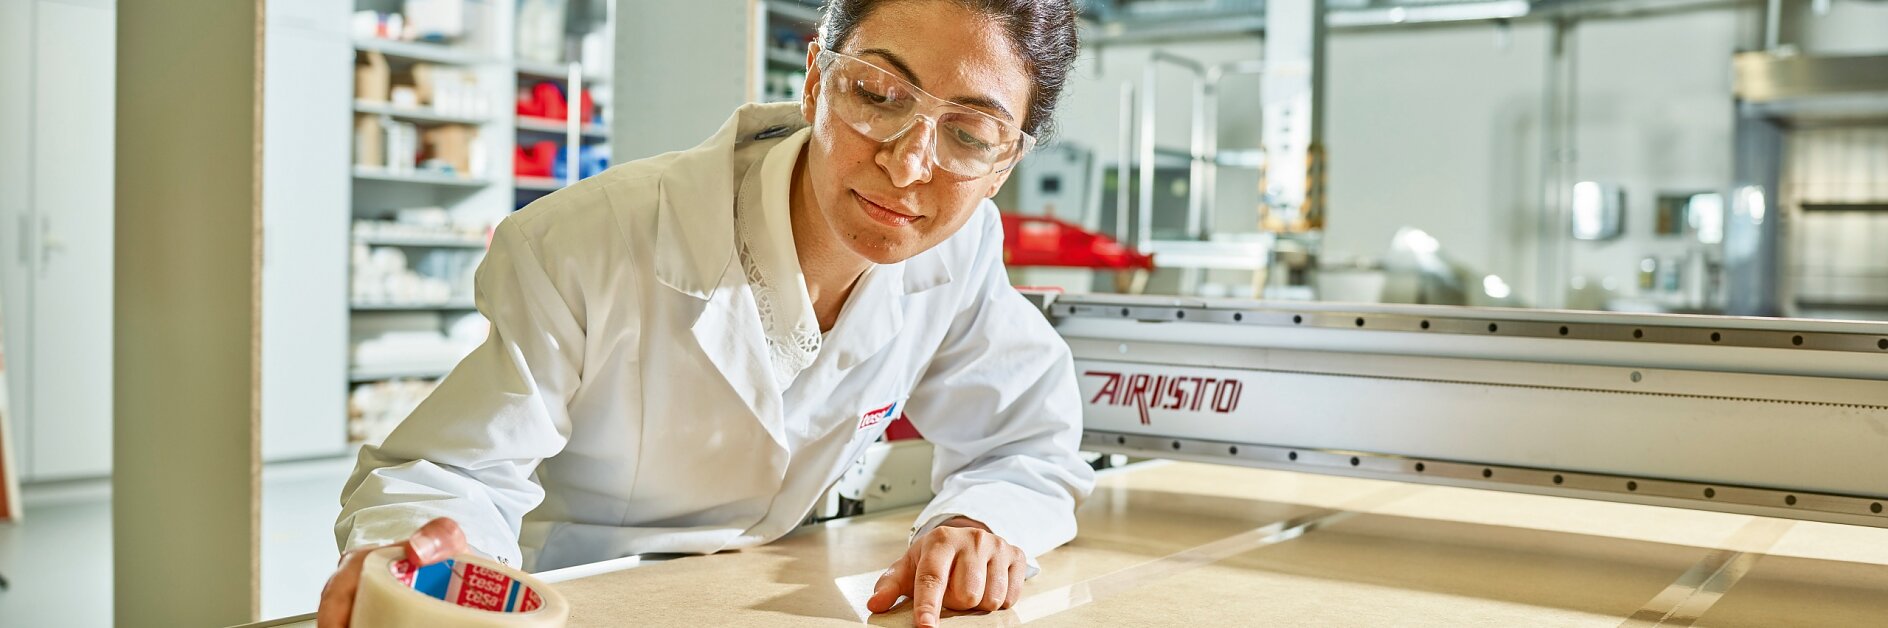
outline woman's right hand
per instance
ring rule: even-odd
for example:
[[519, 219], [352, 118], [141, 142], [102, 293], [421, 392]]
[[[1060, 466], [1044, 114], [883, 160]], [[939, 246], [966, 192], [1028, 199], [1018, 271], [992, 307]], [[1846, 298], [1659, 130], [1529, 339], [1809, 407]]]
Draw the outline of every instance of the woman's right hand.
[[[356, 548], [344, 554], [322, 592], [317, 615], [317, 627], [322, 628], [343, 628], [349, 625], [356, 592], [359, 585], [362, 567], [367, 554], [388, 545]], [[444, 560], [467, 550], [467, 544], [460, 526], [451, 518], [441, 517], [428, 522], [405, 541], [396, 545], [405, 546], [408, 557], [417, 561], [420, 566], [429, 565]]]

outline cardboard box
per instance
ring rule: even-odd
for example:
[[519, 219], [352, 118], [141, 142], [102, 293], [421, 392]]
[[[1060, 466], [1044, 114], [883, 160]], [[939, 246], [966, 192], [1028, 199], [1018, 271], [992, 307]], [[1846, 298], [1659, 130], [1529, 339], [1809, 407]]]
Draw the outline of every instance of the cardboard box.
[[428, 63], [415, 63], [411, 71], [414, 86], [417, 93], [419, 104], [423, 106], [433, 106], [437, 104], [436, 98], [440, 68]]
[[355, 99], [373, 102], [387, 102], [389, 95], [391, 80], [391, 70], [385, 57], [381, 53], [373, 51], [365, 51], [357, 55], [355, 70]]
[[377, 115], [357, 114], [355, 118], [354, 163], [359, 166], [376, 167], [385, 167], [385, 134]]
[[435, 159], [443, 161], [451, 165], [459, 176], [466, 177], [476, 176], [471, 167], [471, 149], [477, 138], [476, 128], [466, 125], [450, 124], [426, 129], [422, 132], [425, 156], [429, 160]]

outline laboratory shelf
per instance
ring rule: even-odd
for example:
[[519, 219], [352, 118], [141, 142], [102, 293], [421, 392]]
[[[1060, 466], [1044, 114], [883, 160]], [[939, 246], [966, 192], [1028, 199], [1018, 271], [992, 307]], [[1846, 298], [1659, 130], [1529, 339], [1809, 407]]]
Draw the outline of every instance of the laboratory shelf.
[[487, 58], [467, 50], [446, 45], [375, 39], [361, 39], [354, 42], [355, 50], [380, 52], [387, 57], [454, 65], [472, 65], [487, 62]]
[[357, 312], [377, 312], [440, 311], [467, 311], [476, 309], [476, 305], [469, 301], [460, 301], [456, 302], [436, 303], [355, 303], [351, 304], [351, 309]]
[[456, 175], [430, 171], [417, 171], [402, 173], [391, 172], [383, 168], [360, 166], [355, 166], [353, 170], [354, 179], [361, 181], [374, 181], [469, 188], [484, 187], [490, 183], [482, 179], [461, 177]]
[[776, 48], [769, 48], [766, 52], [766, 60], [770, 63], [784, 69], [804, 70], [805, 66], [805, 51], [796, 52], [792, 50]]
[[518, 191], [550, 192], [563, 188], [565, 184], [564, 180], [559, 178], [518, 176], [514, 185]]
[[349, 383], [360, 383], [400, 379], [436, 379], [443, 378], [451, 369], [451, 365], [432, 367], [419, 366], [398, 368], [356, 368], [349, 370]]
[[808, 24], [817, 23], [820, 14], [818, 9], [802, 4], [781, 0], [774, 0], [766, 3], [768, 11], [773, 15]]
[[[567, 80], [569, 73], [568, 65], [561, 63], [548, 63], [519, 59], [514, 62], [516, 71], [520, 77], [544, 80]], [[609, 78], [605, 75], [583, 71], [581, 78], [583, 83], [594, 85], [606, 84]]]
[[[565, 135], [569, 129], [566, 121], [530, 116], [518, 116], [516, 126], [520, 132], [534, 132], [561, 135]], [[586, 138], [599, 139], [608, 139], [608, 128], [593, 123], [583, 125], [580, 131], [580, 135]]]
[[360, 113], [389, 116], [396, 119], [422, 123], [482, 125], [488, 123], [489, 119], [440, 114], [430, 108], [400, 107], [386, 103], [358, 100], [354, 100], [354, 111]]
[[389, 246], [423, 248], [487, 248], [487, 241], [483, 238], [440, 236], [379, 236], [355, 236], [354, 241], [372, 246]]

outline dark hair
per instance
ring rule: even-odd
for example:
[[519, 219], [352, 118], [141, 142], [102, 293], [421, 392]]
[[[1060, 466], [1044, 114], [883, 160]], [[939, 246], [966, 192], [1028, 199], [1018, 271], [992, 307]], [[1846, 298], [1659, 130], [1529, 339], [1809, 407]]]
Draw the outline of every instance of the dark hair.
[[[1032, 85], [1029, 106], [1021, 128], [1042, 141], [1053, 131], [1052, 115], [1078, 53], [1077, 12], [1072, 0], [952, 0], [962, 6], [994, 20], [1004, 29], [1018, 56], [1023, 59]], [[860, 24], [875, 10], [898, 0], [826, 0], [819, 24], [819, 35], [823, 48], [839, 51]]]

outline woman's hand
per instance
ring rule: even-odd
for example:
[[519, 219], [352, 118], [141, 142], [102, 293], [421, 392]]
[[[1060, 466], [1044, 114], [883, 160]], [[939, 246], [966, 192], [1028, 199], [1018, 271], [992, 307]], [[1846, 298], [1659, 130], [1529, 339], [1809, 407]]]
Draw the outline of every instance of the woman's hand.
[[[350, 623], [355, 594], [359, 586], [362, 566], [367, 555], [383, 546], [357, 548], [343, 555], [336, 570], [324, 587], [318, 607], [317, 624], [318, 628], [345, 628]], [[432, 564], [466, 551], [467, 545], [463, 532], [456, 522], [450, 518], [440, 517], [430, 521], [400, 545], [406, 548], [407, 556], [422, 566]]]
[[874, 614], [889, 611], [902, 595], [913, 599], [914, 624], [921, 628], [935, 628], [941, 609], [995, 611], [1010, 607], [1018, 601], [1027, 570], [1026, 556], [1020, 549], [1003, 540], [979, 522], [959, 516], [939, 525], [912, 543], [906, 554], [897, 560], [878, 581], [867, 606]]

